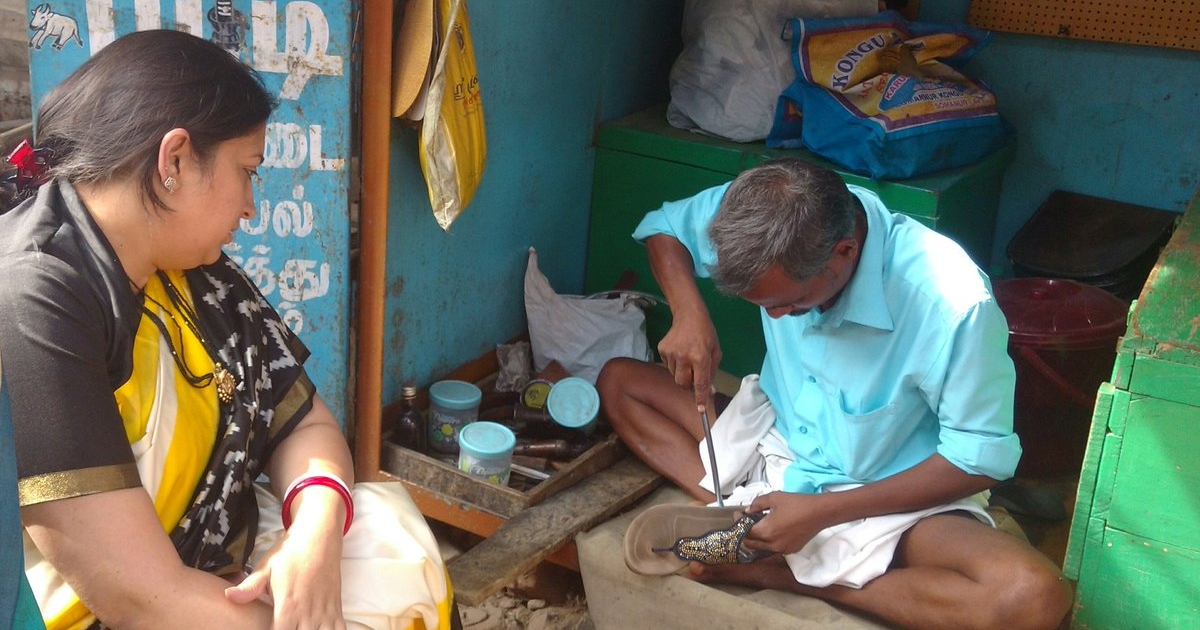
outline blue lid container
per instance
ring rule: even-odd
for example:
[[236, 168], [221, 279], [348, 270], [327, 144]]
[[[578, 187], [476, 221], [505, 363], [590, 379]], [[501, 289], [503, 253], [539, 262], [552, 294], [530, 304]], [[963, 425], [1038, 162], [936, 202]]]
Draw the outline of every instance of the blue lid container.
[[476, 420], [482, 396], [481, 390], [472, 383], [456, 380], [443, 380], [432, 384], [429, 389], [430, 401], [428, 424], [428, 444], [432, 450], [443, 453], [457, 453], [459, 449], [458, 439], [461, 428], [467, 424]]
[[466, 425], [461, 430], [458, 437], [459, 454], [458, 463], [459, 470], [492, 483], [507, 485], [510, 476], [513, 451], [515, 444], [515, 436], [509, 428], [497, 423], [485, 421], [477, 421]]
[[459, 435], [459, 443], [461, 451], [482, 459], [504, 458], [510, 456], [515, 446], [515, 434], [507, 427], [498, 423], [487, 421], [475, 421], [463, 427]]
[[475, 385], [466, 381], [454, 380], [442, 380], [431, 385], [429, 391], [431, 404], [450, 410], [465, 410], [474, 408], [480, 404], [482, 396], [481, 390]]
[[566, 377], [553, 385], [547, 398], [546, 406], [552, 419], [564, 427], [586, 431], [592, 428], [599, 411], [600, 399], [594, 386], [585, 379], [577, 377]]

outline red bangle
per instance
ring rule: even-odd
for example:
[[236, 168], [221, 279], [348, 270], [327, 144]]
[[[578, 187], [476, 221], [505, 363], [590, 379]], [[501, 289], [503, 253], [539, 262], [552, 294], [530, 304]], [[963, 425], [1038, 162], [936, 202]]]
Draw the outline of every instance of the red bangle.
[[292, 521], [290, 512], [293, 501], [302, 489], [316, 485], [327, 487], [333, 489], [341, 496], [346, 508], [346, 517], [343, 532], [343, 536], [349, 531], [354, 517], [353, 499], [347, 485], [335, 476], [321, 474], [302, 477], [294, 481], [287, 490], [281, 509], [282, 524], [285, 530], [289, 529]]

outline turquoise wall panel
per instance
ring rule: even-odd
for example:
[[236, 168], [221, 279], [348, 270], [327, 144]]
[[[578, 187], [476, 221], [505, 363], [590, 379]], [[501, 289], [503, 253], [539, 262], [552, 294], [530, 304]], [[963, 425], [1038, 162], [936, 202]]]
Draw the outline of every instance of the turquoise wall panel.
[[[1195, 121], [1200, 92], [1200, 54], [1194, 51], [1115, 44], [997, 32], [992, 43], [972, 60], [967, 71], [985, 80], [996, 93], [1001, 111], [1018, 129], [1017, 153], [1006, 174], [993, 249], [993, 264], [1006, 265], [1005, 248], [1012, 237], [1053, 190], [1062, 189], [1181, 213], [1200, 185], [1200, 127]], [[922, 22], [965, 22], [969, 0], [953, 0], [942, 3], [925, 2], [920, 9]]]
[[537, 247], [541, 269], [559, 293], [582, 292], [594, 156], [594, 137], [596, 124], [667, 100], [667, 74], [677, 52], [683, 0], [562, 2], [557, 0], [514, 0], [502, 2], [471, 2], [468, 7], [487, 129], [488, 155], [483, 179], [474, 200], [447, 233], [434, 222], [417, 158], [417, 134], [404, 123], [394, 123], [391, 162], [384, 380], [384, 402], [396, 400], [402, 381], [422, 385], [525, 331], [523, 279], [528, 247]]

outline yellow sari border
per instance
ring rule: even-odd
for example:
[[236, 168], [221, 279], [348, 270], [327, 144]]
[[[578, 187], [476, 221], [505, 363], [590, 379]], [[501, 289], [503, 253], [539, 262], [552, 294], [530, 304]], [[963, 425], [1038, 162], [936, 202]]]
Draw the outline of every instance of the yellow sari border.
[[135, 464], [131, 462], [123, 464], [99, 466], [68, 471], [47, 473], [24, 478], [18, 481], [19, 502], [22, 507], [55, 500], [70, 498], [103, 492], [141, 486], [141, 480]]

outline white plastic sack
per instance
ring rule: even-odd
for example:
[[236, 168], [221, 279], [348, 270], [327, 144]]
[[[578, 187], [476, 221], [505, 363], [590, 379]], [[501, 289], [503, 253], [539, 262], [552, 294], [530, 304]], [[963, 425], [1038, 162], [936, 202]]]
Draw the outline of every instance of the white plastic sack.
[[637, 303], [639, 296], [633, 294], [612, 298], [591, 298], [580, 296], [558, 295], [538, 267], [536, 250], [530, 247], [524, 283], [525, 299], [534, 370], [540, 372], [552, 360], [558, 361], [571, 375], [585, 379], [594, 384], [603, 365], [611, 358], [628, 357], [649, 362], [652, 356], [645, 330], [645, 314]]
[[765, 138], [771, 129], [779, 96], [795, 79], [789, 42], [780, 36], [788, 18], [855, 17], [878, 13], [878, 0], [687, 0], [684, 9], [682, 32], [683, 48], [670, 73], [670, 101], [667, 111], [668, 123], [678, 128], [698, 130], [740, 142], [756, 141]]

